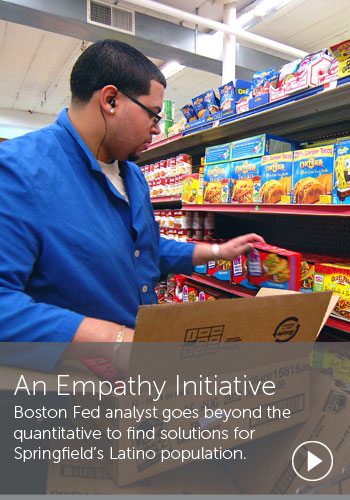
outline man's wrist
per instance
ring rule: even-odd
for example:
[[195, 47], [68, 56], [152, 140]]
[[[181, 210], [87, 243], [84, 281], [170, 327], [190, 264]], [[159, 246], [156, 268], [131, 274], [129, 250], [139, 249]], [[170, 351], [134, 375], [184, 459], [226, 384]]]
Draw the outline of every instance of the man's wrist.
[[113, 350], [113, 351], [115, 355], [118, 351], [120, 347], [122, 342], [123, 342], [126, 328], [125, 325], [121, 325], [121, 326], [118, 332], [117, 333]]
[[220, 260], [220, 248], [218, 244], [216, 243], [215, 243], [211, 245], [212, 255], [213, 260], [218, 261], [216, 260]]

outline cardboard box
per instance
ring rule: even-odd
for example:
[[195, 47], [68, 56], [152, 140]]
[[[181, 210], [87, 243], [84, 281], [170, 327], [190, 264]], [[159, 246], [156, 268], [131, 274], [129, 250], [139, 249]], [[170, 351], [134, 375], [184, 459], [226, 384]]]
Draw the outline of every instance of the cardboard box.
[[65, 461], [57, 465], [49, 461], [46, 494], [53, 495], [93, 494], [116, 495], [162, 495], [209, 494], [238, 494], [238, 490], [220, 463], [195, 462], [142, 481], [123, 487], [118, 487], [104, 467], [97, 461], [88, 462], [75, 460], [70, 462]]
[[[321, 489], [320, 493], [340, 493], [336, 486], [326, 487], [329, 480], [338, 478], [341, 473], [342, 468], [350, 464], [350, 438], [348, 416], [350, 405], [350, 396], [336, 388], [333, 382], [326, 375], [311, 371], [310, 398], [311, 414], [309, 420], [305, 423], [246, 445], [246, 453], [248, 457], [246, 463], [225, 464], [229, 474], [243, 494], [295, 494], [300, 488], [305, 493], [311, 493], [310, 489], [316, 487]], [[302, 443], [310, 440], [318, 440], [328, 445], [334, 455], [334, 466], [329, 476], [322, 481], [312, 482], [304, 481], [296, 475], [292, 467], [291, 460], [295, 448]], [[344, 494], [350, 493], [350, 480], [342, 485]], [[303, 474], [307, 471], [305, 462], [299, 471]], [[252, 471], [254, 471], [254, 481], [252, 481]]]
[[292, 198], [294, 204], [328, 204], [332, 203], [333, 178], [334, 152], [334, 144], [331, 145], [294, 151], [293, 174], [293, 185]]
[[240, 203], [244, 204], [249, 203], [256, 203], [260, 200], [261, 168], [261, 158], [253, 158], [231, 162], [231, 169], [230, 173], [232, 186], [231, 195], [231, 203]]
[[281, 154], [264, 156], [261, 161], [261, 185], [259, 202], [265, 204], [291, 204], [293, 161], [293, 152], [286, 152]]
[[347, 40], [330, 47], [330, 49], [338, 61], [339, 62], [338, 73], [338, 77], [341, 78], [350, 74], [350, 40]]

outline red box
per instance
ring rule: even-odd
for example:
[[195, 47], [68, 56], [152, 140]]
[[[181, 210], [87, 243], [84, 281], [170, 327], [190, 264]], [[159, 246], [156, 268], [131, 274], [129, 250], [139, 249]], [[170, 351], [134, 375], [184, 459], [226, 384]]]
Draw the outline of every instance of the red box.
[[300, 283], [301, 255], [300, 253], [284, 249], [272, 245], [264, 244], [254, 244], [254, 249], [248, 253], [248, 276], [249, 282], [256, 286], [299, 291]]

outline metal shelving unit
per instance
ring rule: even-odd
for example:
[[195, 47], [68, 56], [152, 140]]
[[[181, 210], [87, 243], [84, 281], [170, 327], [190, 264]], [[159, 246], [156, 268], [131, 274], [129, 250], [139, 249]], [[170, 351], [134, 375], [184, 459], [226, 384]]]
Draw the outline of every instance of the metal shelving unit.
[[235, 115], [233, 121], [202, 131], [176, 139], [170, 139], [165, 143], [152, 146], [141, 155], [140, 164], [167, 158], [175, 154], [185, 152], [190, 154], [203, 153], [205, 147], [264, 133], [269, 133], [300, 141], [328, 137], [338, 135], [350, 134], [350, 83], [345, 83], [334, 89], [327, 90], [301, 98], [304, 93], [296, 94], [294, 101], [280, 104], [276, 101], [276, 106], [271, 108], [269, 105], [258, 108], [251, 114]]
[[[264, 133], [270, 133], [298, 141], [315, 140], [322, 140], [332, 137], [350, 135], [350, 82], [348, 77], [338, 81], [338, 87], [326, 90], [320, 87], [296, 94], [285, 100], [277, 101], [240, 115], [236, 115], [228, 122], [181, 137], [174, 137], [158, 145], [151, 146], [142, 156], [140, 163], [146, 163], [168, 158], [177, 154], [185, 152], [194, 155], [203, 155], [205, 147], [236, 140]], [[300, 238], [305, 238], [310, 247], [306, 250], [316, 253], [348, 252], [349, 244], [346, 217], [350, 216], [350, 206], [342, 205], [194, 205], [182, 204], [180, 198], [176, 197], [176, 207], [191, 211], [213, 212], [223, 216], [239, 217], [239, 221], [245, 225], [247, 218], [268, 226], [269, 234], [274, 240], [279, 233], [281, 245], [291, 245], [296, 234]], [[225, 283], [202, 275], [193, 275], [186, 277], [193, 281], [214, 287], [240, 297], [250, 297], [255, 295], [254, 291]], [[331, 316], [326, 325], [332, 329], [346, 334], [350, 334], [350, 323]], [[155, 208], [168, 206], [169, 201], [174, 203], [174, 197], [154, 198], [151, 202]]]

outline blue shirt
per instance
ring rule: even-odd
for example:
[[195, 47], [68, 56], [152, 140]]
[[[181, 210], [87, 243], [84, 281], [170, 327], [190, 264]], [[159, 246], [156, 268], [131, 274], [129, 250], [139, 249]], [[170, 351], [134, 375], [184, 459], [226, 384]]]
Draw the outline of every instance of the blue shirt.
[[18, 138], [3, 142], [0, 147], [0, 337], [1, 341], [51, 341], [70, 342], [85, 315], [134, 327], [139, 305], [157, 303], [154, 288], [161, 272], [191, 273], [194, 245], [181, 243], [160, 238], [158, 225], [155, 221], [146, 182], [139, 168], [132, 162], [120, 162], [120, 170], [130, 202], [130, 206], [104, 174], [92, 153], [75, 130], [64, 109], [53, 125]]

